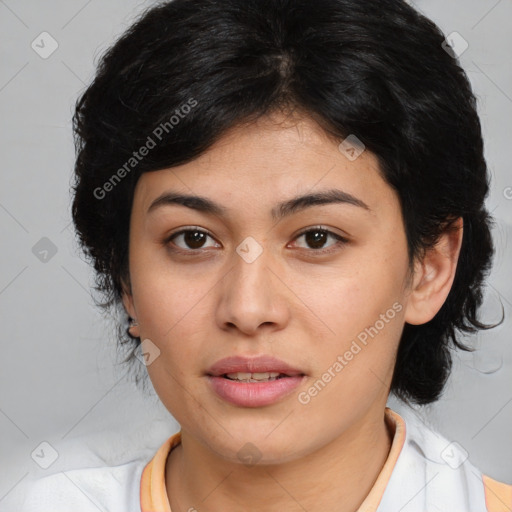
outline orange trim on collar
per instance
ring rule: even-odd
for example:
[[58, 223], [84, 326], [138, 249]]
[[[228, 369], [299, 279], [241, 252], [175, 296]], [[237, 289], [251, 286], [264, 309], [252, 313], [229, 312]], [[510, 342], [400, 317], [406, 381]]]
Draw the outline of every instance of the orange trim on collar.
[[392, 443], [388, 457], [370, 492], [356, 512], [375, 512], [378, 508], [390, 479], [392, 473], [396, 465], [397, 461], [405, 442], [406, 436], [406, 425], [404, 419], [397, 413], [392, 410], [388, 407], [385, 408], [385, 419], [389, 427], [394, 434]]
[[488, 512], [508, 512], [512, 511], [512, 485], [503, 483], [495, 480], [486, 475], [482, 475], [482, 479], [485, 491], [485, 495], [486, 505]]
[[140, 503], [142, 512], [172, 512], [169, 503], [166, 489], [165, 474], [165, 470], [167, 458], [171, 450], [181, 442], [181, 430], [166, 440], [160, 447], [150, 462], [145, 467], [142, 473], [140, 485]]

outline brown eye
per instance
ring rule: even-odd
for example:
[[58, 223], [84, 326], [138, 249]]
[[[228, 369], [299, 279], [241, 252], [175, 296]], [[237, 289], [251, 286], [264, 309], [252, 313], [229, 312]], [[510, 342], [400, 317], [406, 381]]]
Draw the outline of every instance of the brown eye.
[[[306, 249], [311, 249], [315, 252], [323, 253], [326, 252], [331, 252], [331, 247], [341, 246], [349, 241], [347, 239], [327, 229], [320, 227], [310, 228], [297, 235], [296, 240], [303, 238], [306, 244]], [[334, 239], [334, 242], [329, 245], [325, 245], [330, 238]]]
[[205, 244], [208, 238], [212, 238], [209, 233], [203, 230], [195, 228], [196, 229], [184, 229], [172, 235], [167, 239], [167, 243], [170, 242], [181, 250], [188, 250], [192, 251], [206, 248]]

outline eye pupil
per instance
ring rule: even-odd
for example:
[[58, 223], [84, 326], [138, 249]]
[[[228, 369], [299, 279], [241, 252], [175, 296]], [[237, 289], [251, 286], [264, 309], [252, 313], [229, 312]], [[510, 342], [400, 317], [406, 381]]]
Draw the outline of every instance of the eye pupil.
[[204, 242], [205, 237], [205, 233], [195, 230], [190, 230], [184, 233], [184, 238], [185, 242], [189, 247], [194, 248], [200, 248]]
[[[308, 245], [312, 246], [316, 248], [321, 247], [325, 244], [325, 237], [327, 236], [327, 232], [324, 230], [312, 230], [304, 234]], [[314, 234], [316, 236], [310, 236]]]

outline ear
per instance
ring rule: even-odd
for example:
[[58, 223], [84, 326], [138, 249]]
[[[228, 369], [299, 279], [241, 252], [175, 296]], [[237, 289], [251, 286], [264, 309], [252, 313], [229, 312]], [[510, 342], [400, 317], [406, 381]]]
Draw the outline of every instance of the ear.
[[[135, 308], [132, 294], [131, 290], [131, 286], [128, 285], [127, 286], [123, 279], [122, 284], [123, 291], [122, 294], [122, 301], [125, 309], [130, 318], [136, 320], [137, 318], [137, 314]], [[130, 334], [136, 337], [140, 337], [140, 330], [138, 325], [130, 328]]]
[[441, 235], [436, 245], [427, 250], [422, 260], [415, 263], [413, 280], [405, 312], [405, 322], [414, 325], [421, 325], [431, 320], [442, 307], [450, 291], [455, 276], [458, 259], [462, 243], [463, 229], [463, 220], [461, 216]]

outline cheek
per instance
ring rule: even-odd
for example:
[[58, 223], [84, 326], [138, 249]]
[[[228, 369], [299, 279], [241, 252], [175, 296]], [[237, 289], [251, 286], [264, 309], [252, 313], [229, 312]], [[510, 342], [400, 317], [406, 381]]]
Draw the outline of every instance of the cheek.
[[[403, 284], [407, 266], [406, 256], [398, 254], [385, 258], [370, 254], [365, 259], [359, 254], [359, 258], [355, 258], [341, 269], [324, 278], [311, 280], [302, 282], [303, 292], [309, 290], [307, 303], [318, 316], [321, 322], [315, 317], [309, 323], [311, 348], [315, 348], [312, 366], [316, 378], [331, 382], [321, 394], [325, 397], [317, 402], [318, 407], [322, 403], [338, 404], [341, 396], [346, 403], [364, 402], [370, 397], [385, 391], [393, 370], [396, 352], [404, 324]], [[312, 321], [323, 330], [315, 337], [312, 327]]]
[[401, 303], [400, 288], [389, 278], [381, 282], [381, 287], [376, 287], [370, 271], [352, 277], [331, 282], [330, 287], [322, 294], [318, 293], [316, 305], [322, 320], [329, 328], [329, 334], [317, 336], [310, 335], [312, 379], [301, 398], [315, 413], [307, 417], [324, 414], [333, 425], [352, 414], [360, 414], [369, 404], [378, 399], [385, 399], [393, 372], [396, 352], [403, 326], [403, 315], [404, 309]]
[[193, 322], [197, 328], [199, 324], [197, 320], [205, 314], [206, 300], [205, 294], [215, 283], [213, 276], [209, 276], [206, 272], [198, 278], [197, 272], [174, 265], [169, 261], [163, 264], [160, 257], [157, 261], [142, 257], [133, 259], [131, 269], [132, 290], [140, 324], [144, 330], [143, 334], [147, 337], [153, 337], [163, 343], [175, 337], [177, 332], [182, 332]]
[[205, 331], [205, 323], [211, 316], [211, 311], [205, 296], [205, 289], [200, 282], [184, 287], [183, 280], [175, 279], [171, 280], [158, 274], [158, 272], [145, 272], [145, 280], [140, 280], [134, 293], [141, 327], [141, 335], [155, 344], [160, 354], [147, 369], [150, 378], [156, 391], [166, 406], [172, 409], [184, 407], [184, 397], [175, 390], [185, 385], [190, 392], [194, 377], [197, 377], [201, 369], [197, 366], [198, 356], [201, 353], [208, 335]]
[[[333, 337], [337, 339], [349, 339], [354, 337], [365, 328], [378, 322], [382, 314], [387, 315], [386, 320], [390, 317], [397, 318], [397, 309], [403, 309], [397, 306], [393, 310], [393, 304], [402, 300], [402, 285], [403, 273], [392, 266], [383, 266], [382, 260], [377, 263], [361, 261], [350, 266], [350, 271], [342, 270], [317, 278], [300, 281], [297, 287], [297, 296], [305, 298], [304, 302], [315, 315], [308, 318], [314, 318], [328, 337]], [[377, 326], [382, 326], [380, 321]]]

